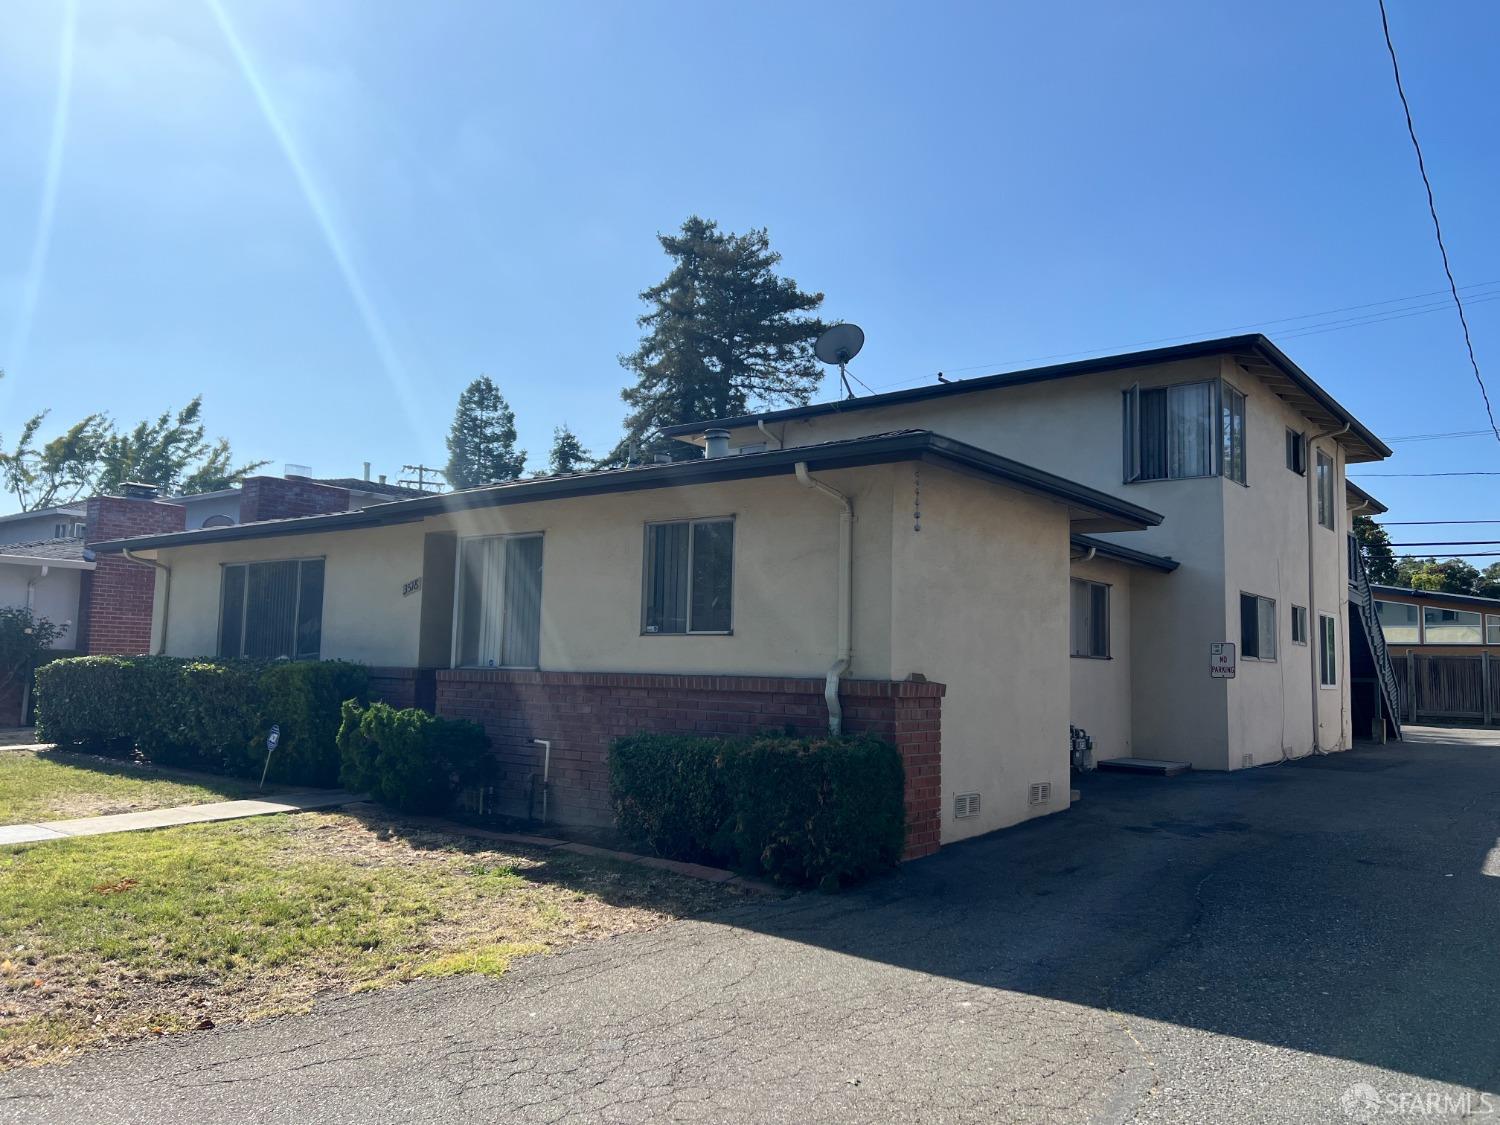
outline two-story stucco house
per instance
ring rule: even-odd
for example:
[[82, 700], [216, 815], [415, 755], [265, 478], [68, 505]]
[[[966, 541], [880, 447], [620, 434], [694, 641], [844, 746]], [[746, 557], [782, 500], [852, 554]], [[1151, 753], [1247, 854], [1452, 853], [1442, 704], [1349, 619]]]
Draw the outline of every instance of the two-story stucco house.
[[[514, 482], [354, 511], [99, 542], [156, 567], [154, 647], [172, 654], [355, 659], [373, 665], [383, 694], [484, 722], [505, 768], [502, 802], [524, 812], [545, 785], [557, 816], [583, 821], [609, 818], [605, 757], [611, 737], [639, 729], [743, 732], [784, 725], [878, 731], [895, 741], [907, 765], [908, 854], [1068, 807], [1070, 724], [1094, 736], [1097, 757], [1147, 756], [1230, 770], [1350, 744], [1345, 464], [1387, 457], [1387, 448], [1262, 336], [1225, 339], [678, 428], [677, 437], [704, 445], [702, 459]], [[1233, 679], [1212, 674], [1210, 646], [1234, 644]], [[535, 738], [552, 745], [546, 776]]]

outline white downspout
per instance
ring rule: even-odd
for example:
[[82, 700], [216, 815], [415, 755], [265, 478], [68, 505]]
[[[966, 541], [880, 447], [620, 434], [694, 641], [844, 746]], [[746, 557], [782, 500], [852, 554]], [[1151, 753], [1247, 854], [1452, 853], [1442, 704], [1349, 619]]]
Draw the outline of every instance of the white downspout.
[[839, 594], [837, 656], [826, 677], [825, 694], [830, 734], [841, 734], [842, 713], [838, 692], [840, 678], [848, 671], [851, 661], [853, 534], [853, 505], [847, 495], [809, 476], [807, 462], [797, 462], [795, 466], [796, 478], [801, 485], [820, 492], [841, 506], [839, 530]]
[[[1322, 632], [1317, 606], [1315, 552], [1317, 517], [1316, 507], [1317, 441], [1330, 437], [1338, 438], [1349, 431], [1350, 425], [1346, 424], [1342, 428], [1326, 430], [1308, 437], [1305, 469], [1307, 484], [1307, 519], [1308, 623], [1309, 633], [1316, 628], [1318, 635], [1316, 642], [1309, 636], [1312, 735], [1311, 754], [1325, 753], [1320, 744], [1321, 728], [1321, 692], [1320, 659]], [[1336, 449], [1331, 462], [1334, 469], [1337, 465]], [[1339, 497], [1335, 495], [1335, 503], [1339, 502]]]
[[775, 441], [777, 449], [784, 448], [784, 442], [770, 433], [765, 424], [763, 419], [757, 417], [756, 424], [757, 428], [767, 440], [769, 450], [769, 441]]
[[164, 578], [161, 638], [156, 650], [158, 655], [165, 653], [166, 649], [169, 618], [171, 582], [171, 568], [157, 560], [146, 559], [132, 554], [128, 548], [122, 548], [122, 554], [129, 561], [154, 567], [163, 572]]
[[26, 588], [26, 607], [29, 612], [34, 610], [35, 587], [38, 582], [48, 576], [51, 568], [47, 565], [41, 565], [36, 575], [27, 581]]

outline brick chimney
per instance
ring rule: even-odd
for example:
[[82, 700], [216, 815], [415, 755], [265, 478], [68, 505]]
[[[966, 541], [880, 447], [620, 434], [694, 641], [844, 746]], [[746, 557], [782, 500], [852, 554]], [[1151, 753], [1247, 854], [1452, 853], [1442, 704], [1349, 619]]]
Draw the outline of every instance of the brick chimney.
[[320, 483], [304, 477], [253, 476], [245, 479], [241, 485], [240, 523], [348, 511], [350, 506], [350, 493], [347, 488]]
[[[88, 654], [140, 654], [150, 649], [156, 570], [150, 566], [131, 562], [118, 553], [98, 556], [94, 570], [82, 573], [77, 647]], [[124, 496], [97, 496], [87, 500], [84, 540], [89, 543], [185, 529], [186, 508], [157, 500], [155, 486], [131, 483], [123, 486]]]

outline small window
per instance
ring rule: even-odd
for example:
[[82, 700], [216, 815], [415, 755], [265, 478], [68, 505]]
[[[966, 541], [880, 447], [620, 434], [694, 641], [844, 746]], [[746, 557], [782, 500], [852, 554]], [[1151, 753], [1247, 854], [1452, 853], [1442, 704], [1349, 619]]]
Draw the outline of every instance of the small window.
[[460, 544], [455, 636], [455, 665], [462, 667], [536, 668], [539, 662], [543, 553], [543, 536], [535, 533], [463, 539]]
[[1286, 445], [1286, 467], [1299, 475], [1306, 475], [1306, 439], [1303, 433], [1287, 428], [1285, 437]]
[[1073, 657], [1102, 659], [1109, 658], [1109, 585], [1077, 579], [1071, 579], [1071, 653]]
[[1247, 658], [1271, 661], [1277, 657], [1275, 600], [1255, 595], [1242, 593], [1240, 598], [1241, 616], [1241, 655]]
[[1319, 674], [1320, 686], [1325, 687], [1333, 687], [1337, 685], [1337, 618], [1324, 614], [1320, 614]]
[[1500, 644], [1500, 615], [1486, 615], [1486, 644]]
[[223, 514], [215, 514], [207, 517], [203, 522], [201, 526], [204, 528], [212, 528], [234, 526], [235, 521], [227, 515]]
[[1482, 624], [1483, 620], [1481, 613], [1423, 606], [1423, 632], [1426, 644], [1483, 644]]
[[1292, 643], [1305, 646], [1308, 642], [1308, 611], [1306, 607], [1292, 605], [1291, 625]]
[[1226, 383], [1222, 389], [1222, 473], [1227, 478], [1242, 484], [1246, 484], [1245, 443], [1245, 395]]
[[1325, 452], [1317, 451], [1316, 459], [1317, 518], [1320, 525], [1329, 529], [1335, 529], [1334, 483], [1333, 462]]
[[732, 517], [650, 524], [646, 526], [642, 631], [649, 634], [673, 634], [696, 633], [726, 634], [732, 631], [732, 595], [734, 524]]
[[1421, 640], [1420, 633], [1420, 619], [1418, 607], [1414, 604], [1376, 600], [1375, 605], [1376, 613], [1385, 639], [1388, 644], [1419, 644]]
[[221, 611], [219, 656], [268, 660], [285, 659], [319, 659], [325, 564], [322, 558], [224, 565], [221, 572]]

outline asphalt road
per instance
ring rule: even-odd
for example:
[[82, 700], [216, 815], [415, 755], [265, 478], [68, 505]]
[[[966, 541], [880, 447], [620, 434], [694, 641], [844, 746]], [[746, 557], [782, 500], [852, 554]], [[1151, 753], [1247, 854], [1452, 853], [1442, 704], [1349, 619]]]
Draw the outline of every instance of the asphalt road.
[[1500, 736], [1417, 731], [1414, 741], [1228, 776], [1197, 773], [1173, 780], [1093, 776], [1073, 811], [946, 850], [854, 894], [800, 896], [520, 962], [504, 980], [456, 979], [332, 1001], [303, 1016], [150, 1042], [0, 1079], [0, 1121], [17, 1122], [608, 1122], [1379, 1121], [1455, 1119], [1459, 1109], [1500, 1120], [1500, 941]]

